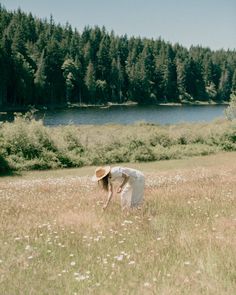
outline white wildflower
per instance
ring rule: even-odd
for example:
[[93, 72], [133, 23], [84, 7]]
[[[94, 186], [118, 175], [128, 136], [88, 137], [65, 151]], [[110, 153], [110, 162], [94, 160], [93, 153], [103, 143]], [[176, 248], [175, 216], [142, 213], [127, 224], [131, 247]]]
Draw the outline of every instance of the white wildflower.
[[185, 260], [184, 265], [190, 265], [191, 264], [190, 261], [186, 261]]
[[117, 260], [120, 261], [122, 261], [124, 257], [124, 256], [122, 253], [121, 255], [113, 257]]

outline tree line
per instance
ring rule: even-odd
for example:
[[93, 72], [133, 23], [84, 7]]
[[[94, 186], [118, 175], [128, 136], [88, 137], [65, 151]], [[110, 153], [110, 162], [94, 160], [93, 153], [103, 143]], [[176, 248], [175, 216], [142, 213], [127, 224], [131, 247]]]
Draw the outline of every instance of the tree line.
[[69, 103], [94, 104], [123, 103], [129, 100], [142, 104], [169, 103], [175, 103], [213, 100], [217, 102], [229, 100], [230, 94], [236, 92], [236, 50], [221, 50], [213, 51], [209, 48], [194, 46], [188, 49], [178, 44], [173, 45], [161, 39], [151, 39], [136, 37], [118, 36], [112, 31], [108, 33], [104, 27], [85, 27], [82, 32], [72, 28], [70, 24], [63, 25], [55, 24], [52, 15], [49, 20], [36, 18], [31, 13], [27, 14], [19, 10], [12, 12], [7, 10], [0, 5], [0, 106], [22, 106], [33, 105], [37, 106], [50, 105], [65, 105]]

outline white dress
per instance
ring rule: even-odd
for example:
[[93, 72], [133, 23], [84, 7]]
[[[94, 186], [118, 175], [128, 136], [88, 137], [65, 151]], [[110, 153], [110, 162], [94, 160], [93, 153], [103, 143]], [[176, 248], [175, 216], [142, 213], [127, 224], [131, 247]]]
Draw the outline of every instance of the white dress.
[[121, 195], [121, 206], [124, 210], [124, 208], [128, 208], [135, 207], [141, 204], [143, 200], [144, 190], [145, 179], [143, 173], [137, 170], [129, 168], [123, 167], [112, 167], [111, 170], [110, 175], [111, 173], [110, 180], [111, 182], [118, 181], [122, 182], [123, 180], [122, 173], [123, 173], [129, 176], [128, 182], [127, 182], [122, 190]]

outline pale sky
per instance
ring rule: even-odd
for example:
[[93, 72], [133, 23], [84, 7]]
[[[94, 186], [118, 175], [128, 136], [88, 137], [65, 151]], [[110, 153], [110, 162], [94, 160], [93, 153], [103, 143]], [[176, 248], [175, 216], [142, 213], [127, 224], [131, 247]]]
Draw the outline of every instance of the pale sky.
[[31, 12], [35, 16], [49, 19], [51, 13], [56, 23], [64, 24], [68, 21], [74, 29], [75, 27], [81, 32], [86, 25], [93, 26], [97, 25], [101, 27], [104, 25], [108, 31], [114, 30], [115, 34], [119, 35], [138, 36], [152, 38], [156, 39], [160, 37], [164, 40], [173, 44], [178, 43], [188, 48], [192, 45], [200, 45], [204, 47], [209, 47], [213, 50], [222, 49], [236, 49], [236, 0], [0, 0], [0, 2], [7, 10], [15, 10], [20, 7], [25, 12]]

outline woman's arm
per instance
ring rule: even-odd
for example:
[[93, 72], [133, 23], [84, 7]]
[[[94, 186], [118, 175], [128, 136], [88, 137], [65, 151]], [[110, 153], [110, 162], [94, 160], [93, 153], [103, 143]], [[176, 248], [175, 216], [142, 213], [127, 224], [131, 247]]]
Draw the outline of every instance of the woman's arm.
[[103, 205], [103, 209], [104, 211], [107, 207], [113, 195], [113, 186], [111, 182], [109, 182], [108, 191], [107, 200], [104, 206]]
[[120, 193], [125, 185], [128, 181], [129, 179], [129, 175], [128, 175], [124, 173], [122, 173], [123, 181], [119, 187], [118, 186], [117, 193]]

